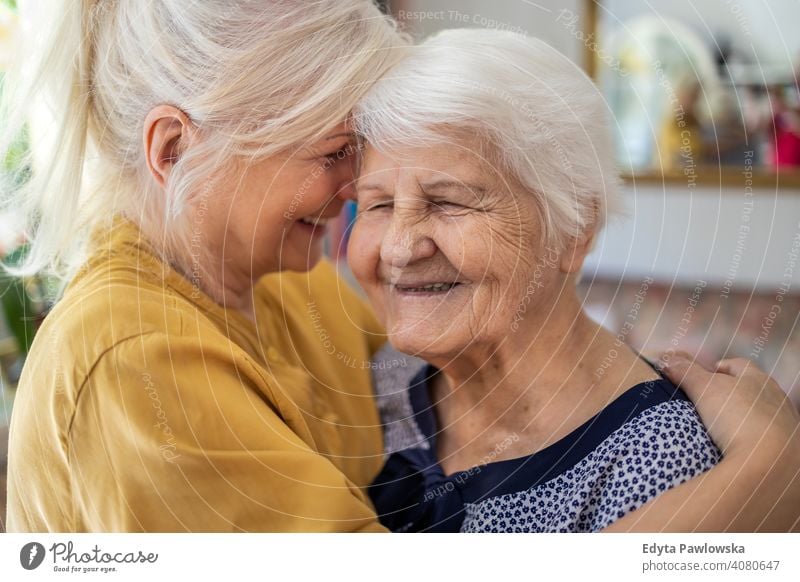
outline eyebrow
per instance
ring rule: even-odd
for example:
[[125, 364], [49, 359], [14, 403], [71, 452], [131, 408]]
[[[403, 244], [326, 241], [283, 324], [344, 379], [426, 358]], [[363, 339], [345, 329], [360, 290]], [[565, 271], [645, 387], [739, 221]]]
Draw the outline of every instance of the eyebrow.
[[386, 192], [386, 189], [381, 184], [377, 183], [367, 183], [362, 185], [356, 180], [356, 190], [377, 190], [382, 192]]
[[[444, 179], [430, 182], [419, 183], [421, 190], [427, 195], [438, 190], [449, 190], [456, 189], [482, 197], [486, 194], [486, 188], [475, 184], [471, 184], [450, 180]], [[379, 183], [369, 183], [361, 184], [356, 181], [356, 190], [376, 190], [382, 192], [387, 192], [384, 186]]]
[[424, 193], [428, 194], [432, 191], [443, 190], [459, 190], [474, 194], [480, 198], [486, 194], [486, 188], [479, 185], [444, 179], [428, 182], [418, 183]]

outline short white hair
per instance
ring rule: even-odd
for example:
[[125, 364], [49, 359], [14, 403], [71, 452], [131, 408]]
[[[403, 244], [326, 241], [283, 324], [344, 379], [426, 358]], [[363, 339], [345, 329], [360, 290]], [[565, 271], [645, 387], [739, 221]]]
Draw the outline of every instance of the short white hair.
[[485, 152], [512, 183], [535, 195], [543, 220], [543, 243], [561, 247], [571, 238], [580, 236], [587, 226], [602, 227], [610, 211], [617, 210], [618, 184], [606, 105], [598, 89], [580, 68], [544, 41], [507, 31], [475, 29], [453, 29], [439, 32], [415, 48], [362, 99], [354, 114], [356, 131], [375, 147], [432, 145], [465, 134], [477, 139], [478, 153]]
[[[115, 214], [124, 214], [158, 236], [152, 241], [170, 262], [191, 242], [187, 208], [196, 203], [210, 177], [236, 158], [263, 158], [315, 140], [346, 119], [358, 99], [399, 58], [395, 49], [408, 43], [392, 19], [381, 13], [371, 0], [201, 0], [48, 0], [41, 10], [43, 34], [29, 39], [32, 47], [19, 51], [23, 58], [7, 77], [0, 155], [12, 148], [28, 119], [48, 112], [46, 135], [31, 134], [32, 172], [5, 183], [6, 207], [18, 212], [32, 246], [22, 273], [49, 271], [68, 279], [82, 260], [90, 232]], [[145, 115], [157, 104], [171, 104], [189, 115], [203, 138], [180, 154], [164, 193], [148, 172], [142, 138]]]

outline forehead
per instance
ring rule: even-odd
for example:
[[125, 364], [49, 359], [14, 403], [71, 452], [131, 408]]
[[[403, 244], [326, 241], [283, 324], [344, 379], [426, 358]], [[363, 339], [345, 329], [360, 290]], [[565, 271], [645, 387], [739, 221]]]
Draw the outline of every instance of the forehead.
[[359, 184], [376, 181], [382, 182], [409, 179], [422, 180], [435, 177], [448, 177], [459, 180], [470, 181], [492, 179], [491, 163], [484, 157], [479, 148], [463, 142], [445, 142], [422, 147], [379, 147], [369, 144], [365, 147], [359, 178]]

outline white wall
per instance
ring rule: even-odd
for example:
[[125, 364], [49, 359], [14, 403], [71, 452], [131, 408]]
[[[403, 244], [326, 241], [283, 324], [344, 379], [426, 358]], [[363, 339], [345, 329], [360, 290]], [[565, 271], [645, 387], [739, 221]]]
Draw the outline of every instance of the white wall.
[[[772, 189], [754, 189], [751, 194], [732, 187], [724, 189], [697, 188], [692, 192], [652, 186], [637, 186], [636, 191], [628, 185], [625, 194], [630, 218], [613, 222], [599, 240], [596, 249], [587, 261], [585, 276], [600, 275], [642, 277], [648, 275], [660, 281], [693, 284], [699, 279], [735, 290], [747, 290], [755, 287], [766, 292], [774, 291], [783, 282], [791, 283], [793, 292], [800, 290], [800, 258], [796, 255], [800, 247], [800, 192], [777, 193]], [[792, 269], [790, 261], [792, 251], [797, 264]]]
[[[561, 10], [570, 11], [575, 14], [581, 14], [582, 0], [535, 0], [494, 0], [489, 2], [485, 0], [406, 0], [402, 2], [394, 2], [395, 6], [403, 5], [408, 12], [417, 12], [430, 14], [431, 19], [424, 18], [420, 15], [414, 26], [423, 36], [444, 28], [479, 27], [492, 26], [498, 28], [521, 30], [527, 34], [541, 38], [575, 61], [581, 63], [583, 49], [566, 28], [564, 14], [559, 21]], [[497, 24], [489, 24], [489, 19]]]

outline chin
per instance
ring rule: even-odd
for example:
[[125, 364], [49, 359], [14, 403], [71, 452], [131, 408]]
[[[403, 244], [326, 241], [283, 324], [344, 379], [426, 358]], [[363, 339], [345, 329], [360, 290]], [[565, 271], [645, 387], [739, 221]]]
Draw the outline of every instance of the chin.
[[396, 324], [389, 327], [388, 338], [393, 347], [401, 352], [428, 360], [448, 357], [459, 352], [458, 347], [452, 348], [452, 335], [447, 331], [441, 331], [447, 329], [447, 325], [438, 326], [428, 321], [416, 322], [411, 323]]

